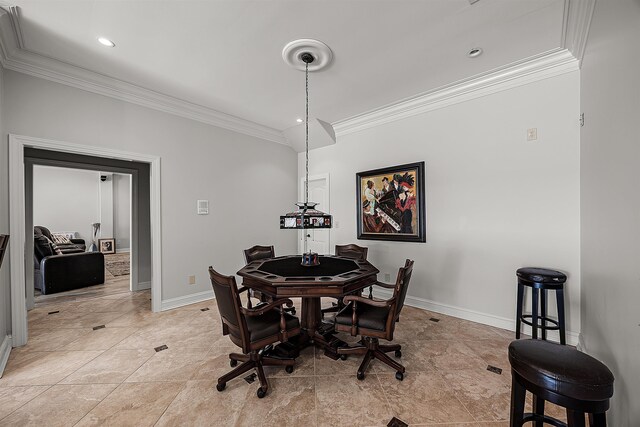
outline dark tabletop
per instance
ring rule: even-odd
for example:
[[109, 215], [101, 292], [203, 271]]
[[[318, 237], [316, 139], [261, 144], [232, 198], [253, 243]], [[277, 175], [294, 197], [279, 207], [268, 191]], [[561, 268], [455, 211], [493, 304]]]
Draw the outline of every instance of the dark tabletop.
[[301, 265], [301, 257], [289, 257], [280, 259], [276, 259], [264, 262], [259, 269], [265, 272], [284, 277], [303, 277], [326, 276], [335, 276], [355, 270], [359, 269], [358, 264], [351, 260], [339, 258], [319, 256], [320, 265], [314, 266], [305, 266]]

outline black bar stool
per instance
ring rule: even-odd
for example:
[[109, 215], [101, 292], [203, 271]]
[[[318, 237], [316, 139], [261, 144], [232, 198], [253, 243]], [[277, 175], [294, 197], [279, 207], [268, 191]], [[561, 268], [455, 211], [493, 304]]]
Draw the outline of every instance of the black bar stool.
[[[566, 344], [565, 327], [564, 298], [564, 284], [567, 278], [566, 275], [558, 271], [540, 268], [527, 267], [518, 269], [516, 273], [518, 281], [516, 325], [516, 339], [520, 338], [521, 322], [532, 326], [532, 338], [538, 339], [538, 328], [541, 328], [541, 339], [546, 340], [547, 330], [559, 330], [561, 344]], [[547, 290], [556, 290], [556, 296], [558, 319], [556, 320], [547, 317]], [[532, 287], [532, 315], [523, 315], [524, 295], [524, 286]], [[538, 305], [540, 299], [540, 314]]]
[[[594, 427], [606, 427], [606, 412], [609, 408], [613, 390], [614, 377], [610, 370], [603, 364], [594, 358], [571, 347], [547, 341], [532, 339], [530, 340], [514, 340], [509, 346], [509, 360], [512, 371], [512, 381], [510, 419], [510, 427], [520, 427], [525, 423], [533, 420], [535, 427], [542, 427], [544, 423], [560, 427], [585, 427], [585, 414], [589, 414], [589, 426]], [[568, 425], [543, 413], [545, 400], [566, 408]], [[533, 393], [533, 413], [524, 413], [526, 391]]]

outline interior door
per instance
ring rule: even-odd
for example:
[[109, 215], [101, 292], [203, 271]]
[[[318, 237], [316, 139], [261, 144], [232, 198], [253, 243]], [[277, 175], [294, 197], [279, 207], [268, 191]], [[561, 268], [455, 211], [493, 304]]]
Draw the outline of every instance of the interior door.
[[[309, 201], [318, 203], [316, 208], [326, 213], [330, 213], [329, 194], [329, 174], [322, 174], [309, 177]], [[308, 236], [308, 244], [307, 251], [311, 251], [320, 254], [330, 254], [330, 229], [309, 229], [307, 230], [300, 230], [299, 235], [299, 243], [298, 248], [300, 253], [304, 252], [304, 233], [306, 232]], [[304, 200], [305, 190], [305, 177], [301, 181], [300, 192], [301, 196], [300, 200]]]

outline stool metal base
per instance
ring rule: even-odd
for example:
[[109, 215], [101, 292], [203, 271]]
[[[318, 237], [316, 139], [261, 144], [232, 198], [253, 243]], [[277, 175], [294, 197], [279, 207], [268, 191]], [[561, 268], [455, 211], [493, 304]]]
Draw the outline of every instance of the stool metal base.
[[556, 419], [548, 416], [531, 413], [525, 413], [523, 419], [522, 424], [526, 423], [531, 421], [536, 423], [536, 427], [543, 424], [549, 424], [558, 427], [568, 427], [566, 423]]
[[[560, 395], [550, 390], [543, 389], [528, 381], [512, 369], [512, 383], [510, 413], [510, 427], [520, 427], [527, 422], [533, 421], [535, 427], [542, 427], [544, 423], [560, 427], [585, 427], [585, 414], [589, 414], [589, 426], [594, 427], [607, 427], [605, 412], [609, 409], [609, 399], [598, 401], [587, 401], [579, 400], [566, 396]], [[545, 400], [566, 408], [568, 424], [553, 418], [544, 415], [544, 404]], [[535, 413], [524, 413], [525, 400], [527, 390], [533, 394], [534, 408]]]
[[[541, 339], [546, 340], [548, 330], [558, 330], [560, 337], [560, 343], [566, 345], [565, 324], [563, 284], [554, 284], [533, 282], [529, 282], [519, 278], [518, 283], [516, 315], [516, 339], [520, 339], [522, 322], [532, 327], [532, 338], [538, 339], [538, 329], [541, 329]], [[555, 290], [558, 316], [557, 320], [547, 317], [547, 290]], [[524, 296], [524, 286], [530, 287], [532, 291], [532, 314], [523, 314]], [[547, 326], [549, 322], [554, 326]]]

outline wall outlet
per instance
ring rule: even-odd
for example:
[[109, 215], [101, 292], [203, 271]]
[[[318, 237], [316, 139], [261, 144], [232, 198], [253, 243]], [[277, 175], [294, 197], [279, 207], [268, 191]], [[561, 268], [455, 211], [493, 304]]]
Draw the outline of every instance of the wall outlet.
[[196, 283], [196, 277], [195, 275], [192, 275], [188, 276], [188, 284], [191, 285], [195, 285]]
[[389, 282], [391, 279], [390, 280], [390, 275], [389, 273], [385, 273], [384, 276], [384, 278], [385, 282]]
[[537, 140], [537, 128], [529, 128], [531, 129], [527, 129], [527, 141], [532, 141]]

